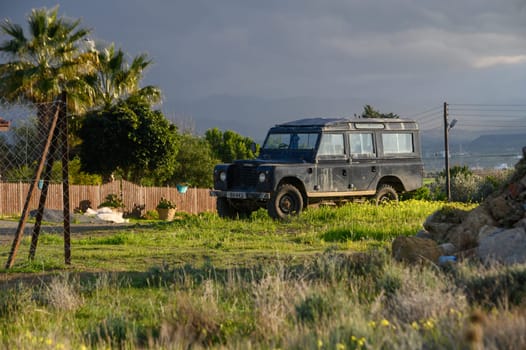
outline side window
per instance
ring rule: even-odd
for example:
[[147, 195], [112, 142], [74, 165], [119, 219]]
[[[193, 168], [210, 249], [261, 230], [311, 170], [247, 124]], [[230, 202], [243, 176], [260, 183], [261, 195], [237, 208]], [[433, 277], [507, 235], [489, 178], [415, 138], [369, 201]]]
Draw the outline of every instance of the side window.
[[414, 152], [413, 135], [410, 133], [393, 133], [387, 134], [382, 134], [383, 150], [385, 154], [391, 154], [412, 153]]
[[349, 141], [352, 158], [371, 158], [376, 156], [376, 152], [374, 147], [373, 138], [373, 133], [350, 133], [349, 136]]
[[320, 143], [318, 151], [318, 156], [345, 156], [344, 141], [344, 134], [323, 134]]

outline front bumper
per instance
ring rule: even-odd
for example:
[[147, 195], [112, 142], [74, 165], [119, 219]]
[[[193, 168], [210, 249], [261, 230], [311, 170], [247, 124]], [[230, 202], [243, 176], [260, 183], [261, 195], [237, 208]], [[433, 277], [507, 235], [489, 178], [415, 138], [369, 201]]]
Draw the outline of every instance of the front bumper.
[[209, 192], [211, 197], [221, 197], [233, 199], [247, 199], [266, 200], [270, 199], [270, 193], [266, 192], [261, 192], [239, 191], [229, 191], [213, 190]]

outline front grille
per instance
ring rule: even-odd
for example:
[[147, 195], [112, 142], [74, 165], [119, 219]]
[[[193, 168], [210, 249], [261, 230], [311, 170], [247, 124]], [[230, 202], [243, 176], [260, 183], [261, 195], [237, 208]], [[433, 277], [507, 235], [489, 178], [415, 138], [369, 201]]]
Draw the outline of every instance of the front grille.
[[228, 174], [229, 182], [229, 188], [245, 188], [256, 187], [258, 179], [257, 168], [256, 166], [235, 165], [230, 167], [231, 173], [232, 174]]

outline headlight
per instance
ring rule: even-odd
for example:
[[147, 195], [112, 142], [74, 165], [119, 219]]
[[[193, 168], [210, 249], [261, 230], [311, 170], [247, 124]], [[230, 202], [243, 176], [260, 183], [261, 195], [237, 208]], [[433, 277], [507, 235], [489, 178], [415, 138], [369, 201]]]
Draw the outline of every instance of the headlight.
[[266, 178], [266, 174], [264, 172], [260, 172], [262, 173], [259, 173], [259, 182], [261, 183], [265, 182]]
[[225, 182], [227, 178], [227, 176], [226, 172], [222, 171], [221, 173], [220, 171], [219, 178], [222, 182]]

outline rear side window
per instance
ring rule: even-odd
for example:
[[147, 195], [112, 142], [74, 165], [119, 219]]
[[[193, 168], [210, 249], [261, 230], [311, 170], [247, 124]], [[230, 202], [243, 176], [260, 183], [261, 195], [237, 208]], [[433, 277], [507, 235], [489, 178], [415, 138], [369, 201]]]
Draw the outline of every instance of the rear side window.
[[344, 141], [344, 134], [323, 134], [320, 143], [318, 152], [318, 156], [345, 156]]
[[376, 151], [374, 147], [373, 138], [373, 133], [353, 133], [349, 135], [349, 141], [352, 158], [371, 158], [376, 156]]
[[384, 154], [392, 154], [413, 153], [414, 149], [413, 134], [411, 133], [386, 133], [382, 135], [383, 151]]

